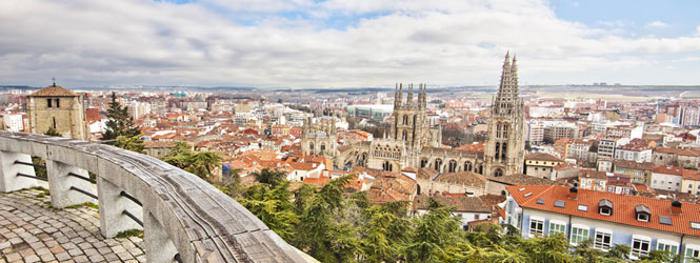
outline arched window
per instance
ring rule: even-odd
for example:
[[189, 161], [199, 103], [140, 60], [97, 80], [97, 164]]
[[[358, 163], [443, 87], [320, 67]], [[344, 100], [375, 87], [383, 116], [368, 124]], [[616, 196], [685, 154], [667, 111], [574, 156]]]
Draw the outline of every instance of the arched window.
[[504, 176], [503, 175], [503, 170], [500, 168], [498, 168], [494, 170], [494, 174], [492, 174], [496, 177]]
[[320, 153], [323, 154], [326, 148], [326, 147], [325, 143], [322, 143], [320, 147]]
[[310, 142], [309, 145], [309, 149], [313, 151], [314, 150], [314, 146], [313, 142]]
[[425, 168], [427, 166], [428, 162], [428, 160], [426, 159], [421, 159], [420, 164], [420, 168]]
[[403, 118], [403, 123], [404, 125], [408, 125], [409, 120], [409, 116], [408, 115], [404, 115]]
[[456, 172], [457, 168], [457, 161], [453, 160], [450, 160], [448, 163], [448, 172], [452, 173]]
[[495, 158], [497, 159], [501, 158], [500, 157], [501, 144], [498, 142], [496, 142], [495, 147]]
[[472, 171], [472, 163], [470, 161], [466, 161], [464, 164], [464, 171]]
[[501, 136], [501, 132], [502, 128], [501, 123], [497, 123], [496, 128], [496, 138], [500, 138]]
[[389, 161], [385, 161], [382, 166], [383, 166], [383, 170], [386, 171], [392, 171], [392, 165]]
[[439, 172], [441, 171], [442, 161], [442, 160], [438, 158], [437, 160], [436, 158], [434, 165], [434, 169]]
[[503, 125], [502, 130], [502, 134], [503, 132], [502, 136], [503, 138], [507, 138], [508, 136], [508, 128], [510, 128], [506, 125]]
[[502, 143], [501, 158], [501, 160], [506, 160], [507, 154], [507, 143], [503, 142], [505, 143]]
[[406, 130], [403, 130], [402, 135], [402, 141], [406, 141], [407, 139], [408, 134]]

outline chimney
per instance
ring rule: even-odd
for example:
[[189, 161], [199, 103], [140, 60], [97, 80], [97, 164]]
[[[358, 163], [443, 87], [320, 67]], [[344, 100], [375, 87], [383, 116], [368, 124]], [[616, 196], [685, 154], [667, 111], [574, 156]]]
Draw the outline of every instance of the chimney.
[[575, 184], [569, 189], [568, 198], [574, 200], [578, 199], [577, 198], [578, 190], [578, 185], [577, 183], [573, 183]]
[[680, 201], [676, 200], [674, 200], [671, 204], [671, 210], [673, 215], [677, 215], [681, 214], [682, 210], [682, 204]]

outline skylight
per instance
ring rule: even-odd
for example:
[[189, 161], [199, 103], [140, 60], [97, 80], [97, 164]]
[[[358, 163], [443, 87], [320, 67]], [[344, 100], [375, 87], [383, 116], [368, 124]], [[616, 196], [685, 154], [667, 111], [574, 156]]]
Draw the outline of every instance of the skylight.
[[659, 217], [659, 221], [661, 224], [668, 225], [672, 225], [672, 221], [670, 217], [666, 216], [661, 216]]
[[584, 211], [584, 212], [588, 210], [588, 206], [584, 205], [578, 205], [578, 210], [580, 211]]
[[690, 224], [692, 229], [699, 230], [700, 230], [700, 222], [691, 222]]
[[565, 206], [565, 202], [561, 200], [556, 200], [554, 204], [555, 207], [558, 207], [563, 208]]
[[542, 198], [538, 198], [536, 201], [537, 204], [544, 204], [544, 200]]

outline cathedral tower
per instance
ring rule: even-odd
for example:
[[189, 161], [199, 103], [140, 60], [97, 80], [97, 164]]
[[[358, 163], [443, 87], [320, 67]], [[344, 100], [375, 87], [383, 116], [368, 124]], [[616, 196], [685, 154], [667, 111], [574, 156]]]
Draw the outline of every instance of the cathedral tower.
[[510, 59], [509, 54], [506, 54], [499, 87], [496, 96], [492, 102], [491, 115], [488, 127], [488, 139], [484, 154], [486, 168], [483, 174], [499, 176], [523, 173], [524, 151], [524, 128], [523, 101], [519, 96], [516, 58]]

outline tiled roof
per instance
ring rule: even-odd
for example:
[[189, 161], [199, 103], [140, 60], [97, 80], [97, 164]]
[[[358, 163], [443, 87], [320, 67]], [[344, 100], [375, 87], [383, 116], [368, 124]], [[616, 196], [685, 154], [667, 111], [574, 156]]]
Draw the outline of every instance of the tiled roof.
[[584, 178], [607, 179], [607, 173], [604, 171], [588, 170], [582, 169], [580, 170], [579, 171], [579, 177]]
[[463, 195], [455, 197], [451, 197], [436, 195], [435, 196], [419, 195], [414, 200], [414, 208], [417, 209], [427, 210], [429, 205], [429, 199], [431, 198], [440, 204], [445, 206], [452, 207], [454, 212], [475, 212], [490, 213], [491, 209], [489, 205], [485, 204], [479, 197], [468, 197]]
[[638, 162], [626, 160], [614, 160], [613, 162], [615, 166], [615, 167], [626, 168], [641, 170], [651, 170], [654, 168], [654, 164], [650, 162]]
[[686, 169], [681, 167], [673, 166], [658, 166], [653, 169], [654, 173], [674, 175], [680, 176], [686, 179], [696, 180], [700, 180], [700, 173], [696, 170]]
[[41, 89], [28, 96], [33, 97], [74, 97], [78, 96], [77, 94], [72, 91], [71, 91], [60, 86], [58, 86], [53, 85]]
[[540, 178], [526, 175], [522, 174], [512, 174], [514, 175], [509, 175], [497, 177], [489, 175], [484, 176], [487, 180], [504, 184], [509, 185], [549, 185], [556, 184], [556, 182], [548, 179]]
[[562, 160], [550, 154], [544, 153], [530, 153], [526, 155], [525, 159], [528, 160], [548, 161], [559, 162], [563, 161]]
[[447, 183], [454, 184], [468, 185], [475, 186], [481, 186], [485, 185], [486, 181], [481, 175], [471, 172], [459, 172], [455, 173], [446, 173], [441, 175], [434, 179], [434, 181]]
[[[700, 229], [691, 228], [691, 222], [700, 222], [700, 204], [682, 203], [681, 212], [676, 214], [672, 212], [671, 201], [638, 196], [620, 195], [612, 193], [579, 189], [576, 198], [570, 198], [568, 187], [556, 185], [552, 186], [532, 185], [524, 185], [520, 186], [510, 186], [506, 188], [510, 195], [521, 207], [561, 214], [621, 224], [626, 225], [695, 236], [700, 236]], [[635, 208], [639, 205], [643, 205], [650, 209], [651, 218], [649, 222], [644, 222], [636, 220]], [[598, 213], [598, 203], [604, 199], [609, 200], [613, 205], [614, 209], [611, 216], [605, 216]], [[660, 223], [660, 216], [668, 217], [671, 221], [670, 225]], [[579, 205], [584, 205], [588, 207], [587, 211], [578, 210]], [[563, 207], [558, 207], [554, 205], [556, 201], [563, 201]]]

